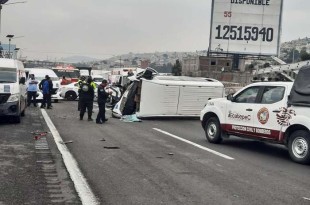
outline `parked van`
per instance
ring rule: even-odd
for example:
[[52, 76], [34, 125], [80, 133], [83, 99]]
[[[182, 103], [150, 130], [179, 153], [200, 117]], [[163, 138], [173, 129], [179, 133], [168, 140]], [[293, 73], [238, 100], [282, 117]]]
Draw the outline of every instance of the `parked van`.
[[[57, 101], [64, 99], [60, 96], [61, 92], [61, 86], [60, 82], [61, 82], [59, 78], [56, 74], [52, 69], [42, 68], [27, 68], [26, 70], [28, 78], [30, 74], [34, 74], [36, 80], [40, 81], [44, 80], [46, 75], [50, 75], [49, 76], [53, 83], [53, 87], [52, 100], [55, 102], [59, 102]], [[37, 95], [37, 99], [38, 101], [43, 100], [43, 94], [42, 92], [38, 92]]]
[[22, 62], [16, 60], [10, 59], [2, 59], [1, 57], [0, 62], [0, 116], [10, 116], [16, 123], [20, 123], [21, 117], [25, 115], [26, 103], [27, 98], [26, 93], [26, 84], [25, 86], [26, 76], [25, 71]]

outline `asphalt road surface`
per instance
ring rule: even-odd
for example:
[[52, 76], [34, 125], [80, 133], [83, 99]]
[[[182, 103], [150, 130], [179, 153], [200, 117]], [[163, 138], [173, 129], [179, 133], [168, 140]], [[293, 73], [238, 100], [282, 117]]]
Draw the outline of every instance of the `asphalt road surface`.
[[[310, 204], [310, 189], [309, 166], [301, 165], [291, 162], [286, 147], [236, 138], [231, 138], [218, 145], [211, 144], [207, 142], [199, 120], [158, 119], [144, 120], [140, 123], [126, 123], [119, 120], [110, 118], [108, 122], [103, 125], [99, 125], [94, 122], [80, 121], [77, 109], [77, 102], [64, 102], [54, 104], [54, 109], [47, 111], [64, 141], [74, 141], [67, 145], [70, 151], [77, 161], [81, 170], [87, 179], [94, 193], [102, 204], [222, 204]], [[94, 118], [99, 110], [95, 109]]]

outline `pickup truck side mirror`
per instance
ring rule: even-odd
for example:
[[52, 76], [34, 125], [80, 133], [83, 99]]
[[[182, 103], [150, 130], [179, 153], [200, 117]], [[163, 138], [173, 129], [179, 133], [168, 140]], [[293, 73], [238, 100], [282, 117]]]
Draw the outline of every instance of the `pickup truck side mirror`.
[[233, 98], [233, 94], [229, 94], [228, 96], [227, 94], [227, 100], [232, 101], [233, 101], [234, 97]]

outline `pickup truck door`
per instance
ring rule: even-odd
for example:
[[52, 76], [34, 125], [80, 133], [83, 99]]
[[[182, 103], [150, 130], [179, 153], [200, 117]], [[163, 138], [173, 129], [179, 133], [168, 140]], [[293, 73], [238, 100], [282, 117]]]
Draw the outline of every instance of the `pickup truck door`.
[[231, 102], [229, 101], [227, 104], [227, 110], [225, 118], [226, 118], [226, 123], [224, 126], [225, 131], [229, 132], [231, 134], [247, 135], [252, 136], [254, 131], [253, 126], [254, 111], [259, 94], [260, 88], [260, 86], [254, 86], [246, 89], [242, 91], [233, 98]]
[[278, 119], [277, 114], [279, 114], [281, 109], [282, 108], [287, 106], [287, 101], [286, 86], [265, 86], [262, 88], [262, 92], [259, 98], [259, 103], [255, 106], [253, 110], [254, 114], [254, 118], [253, 118], [256, 134], [258, 138], [264, 138], [274, 140], [278, 140], [280, 136], [281, 126], [279, 122], [278, 124]]

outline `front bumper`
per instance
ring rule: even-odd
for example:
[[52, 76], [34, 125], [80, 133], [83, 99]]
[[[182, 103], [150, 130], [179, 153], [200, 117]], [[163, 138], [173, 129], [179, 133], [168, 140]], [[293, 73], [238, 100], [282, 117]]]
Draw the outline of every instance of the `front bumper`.
[[[58, 92], [50, 97], [52, 98], [50, 99], [55, 100], [61, 100], [65, 99], [61, 96], [61, 92]], [[37, 98], [35, 99], [39, 100], [43, 100], [43, 96], [42, 92], [37, 92]]]
[[0, 116], [19, 116], [19, 103], [17, 100], [16, 102], [12, 102], [1, 104], [0, 105]]

